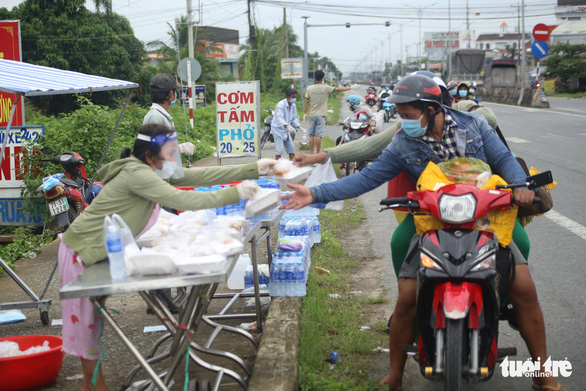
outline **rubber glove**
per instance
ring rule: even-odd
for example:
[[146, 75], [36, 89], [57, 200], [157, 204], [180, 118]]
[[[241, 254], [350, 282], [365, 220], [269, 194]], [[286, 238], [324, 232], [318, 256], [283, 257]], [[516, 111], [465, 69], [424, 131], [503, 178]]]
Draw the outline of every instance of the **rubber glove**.
[[187, 142], [179, 144], [179, 150], [181, 154], [186, 155], [192, 156], [194, 153], [196, 148], [194, 144], [190, 142]]
[[263, 158], [257, 161], [258, 168], [259, 174], [264, 176], [267, 175], [273, 176], [273, 170], [274, 166], [279, 162], [277, 160], [268, 158]]
[[353, 84], [350, 88], [353, 90], [359, 89], [360, 87], [360, 85], [358, 84]]
[[250, 181], [245, 181], [235, 186], [237, 187], [238, 194], [240, 199], [252, 199], [260, 190], [260, 188], [257, 183]]
[[307, 115], [305, 112], [303, 115], [302, 122], [306, 122], [307, 120]]

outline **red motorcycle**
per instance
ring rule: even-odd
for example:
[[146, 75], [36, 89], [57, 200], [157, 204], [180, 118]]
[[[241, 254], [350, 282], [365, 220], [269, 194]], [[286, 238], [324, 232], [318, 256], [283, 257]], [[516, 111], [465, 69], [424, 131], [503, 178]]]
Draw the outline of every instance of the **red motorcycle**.
[[430, 190], [409, 192], [407, 197], [382, 199], [383, 210], [390, 209], [407, 208], [414, 214], [428, 214], [443, 222], [443, 228], [427, 230], [420, 235], [418, 246], [419, 253], [417, 279], [416, 346], [406, 346], [406, 350], [416, 355], [422, 375], [431, 380], [444, 381], [446, 391], [465, 390], [468, 382], [486, 381], [493, 375], [498, 355], [498, 321], [502, 317], [497, 279], [500, 273], [501, 284], [508, 280], [511, 261], [508, 247], [500, 247], [496, 232], [476, 229], [479, 224], [484, 228], [490, 212], [508, 210], [514, 201], [511, 192], [500, 190], [526, 186], [533, 189], [553, 182], [550, 171], [527, 178], [527, 183], [508, 185], [498, 185], [494, 188], [482, 190], [473, 185], [462, 183], [449, 184], [434, 191]]
[[375, 93], [369, 93], [365, 98], [366, 104], [367, 104], [371, 107], [373, 107], [377, 104], [378, 100], [378, 98]]
[[96, 182], [93, 184], [89, 181], [84, 167], [86, 162], [77, 152], [67, 151], [60, 155], [56, 155], [50, 158], [43, 158], [42, 161], [61, 165], [64, 169], [64, 173], [55, 174], [49, 177], [43, 178], [43, 183], [39, 188], [45, 200], [51, 216], [55, 216], [60, 227], [66, 229], [73, 221], [91, 202], [103, 187], [102, 183]]

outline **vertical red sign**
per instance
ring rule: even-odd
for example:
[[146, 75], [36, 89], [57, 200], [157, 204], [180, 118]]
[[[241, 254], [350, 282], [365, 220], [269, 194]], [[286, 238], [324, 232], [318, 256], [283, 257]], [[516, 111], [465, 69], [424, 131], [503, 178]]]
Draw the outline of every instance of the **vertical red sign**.
[[[20, 29], [20, 25], [18, 20], [14, 21], [0, 21], [0, 58], [15, 61], [22, 61], [21, 54]], [[16, 95], [0, 91], [0, 128], [7, 126], [11, 108], [16, 99]], [[23, 101], [19, 100], [14, 116], [11, 127], [24, 126], [24, 110]]]

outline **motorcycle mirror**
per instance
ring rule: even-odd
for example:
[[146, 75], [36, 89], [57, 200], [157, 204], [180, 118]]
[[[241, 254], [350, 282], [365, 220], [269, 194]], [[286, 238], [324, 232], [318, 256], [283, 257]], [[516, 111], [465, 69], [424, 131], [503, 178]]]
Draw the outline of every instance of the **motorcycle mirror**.
[[527, 177], [528, 188], [531, 189], [535, 189], [539, 187], [544, 186], [553, 182], [553, 177], [551, 171], [547, 171], [531, 176]]

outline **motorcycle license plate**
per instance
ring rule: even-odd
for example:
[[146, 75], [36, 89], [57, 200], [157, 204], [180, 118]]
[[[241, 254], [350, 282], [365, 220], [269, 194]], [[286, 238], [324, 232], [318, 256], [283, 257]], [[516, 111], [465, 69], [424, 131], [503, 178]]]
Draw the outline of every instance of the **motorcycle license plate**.
[[55, 216], [65, 212], [69, 209], [68, 200], [64, 197], [61, 198], [55, 201], [50, 202], [47, 204], [49, 209], [50, 215]]

